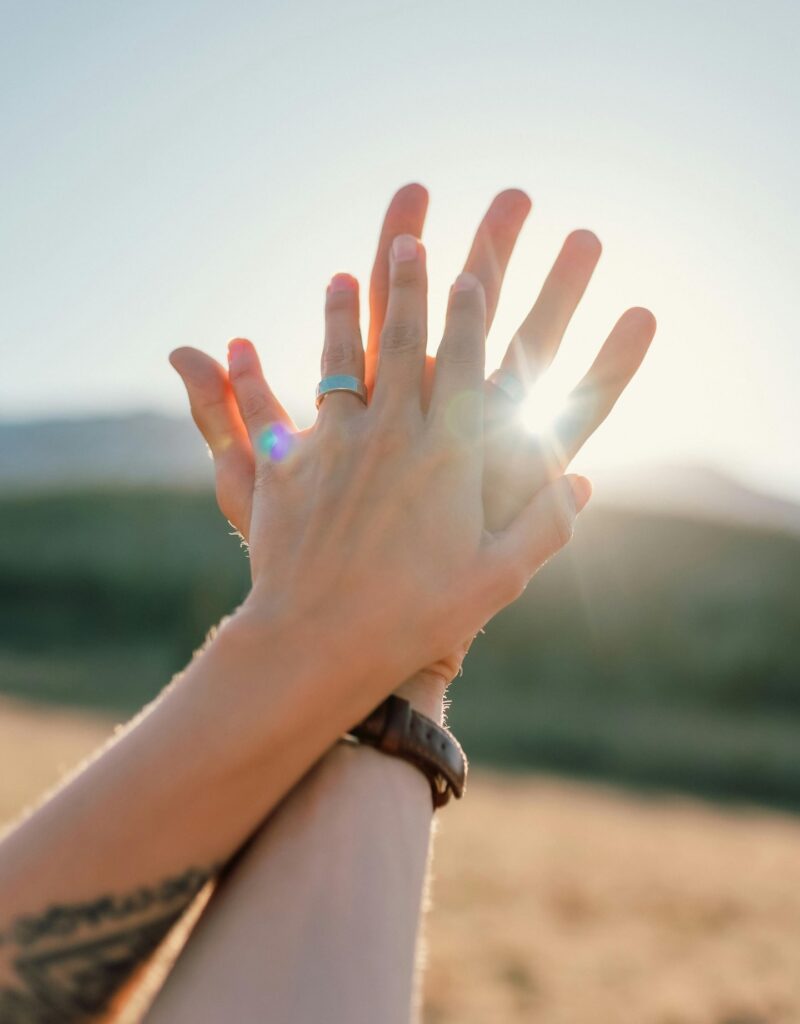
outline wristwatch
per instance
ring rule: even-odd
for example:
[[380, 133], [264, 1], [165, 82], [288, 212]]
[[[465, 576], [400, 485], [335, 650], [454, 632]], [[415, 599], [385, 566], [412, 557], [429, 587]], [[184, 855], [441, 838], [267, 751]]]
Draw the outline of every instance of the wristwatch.
[[422, 771], [430, 782], [434, 809], [446, 805], [452, 793], [458, 799], [464, 794], [467, 772], [467, 759], [459, 743], [449, 731], [413, 709], [407, 700], [392, 694], [364, 720], [349, 733], [360, 742], [367, 744], [389, 755], [404, 759]]

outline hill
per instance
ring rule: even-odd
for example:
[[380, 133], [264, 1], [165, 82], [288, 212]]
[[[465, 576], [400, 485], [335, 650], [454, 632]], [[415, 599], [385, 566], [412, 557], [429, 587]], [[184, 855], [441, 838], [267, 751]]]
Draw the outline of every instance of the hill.
[[800, 534], [800, 505], [780, 497], [755, 490], [710, 466], [698, 465], [664, 464], [637, 468], [604, 480], [600, 495], [611, 504], [722, 522], [758, 526]]
[[[138, 486], [149, 487], [210, 486], [213, 471], [203, 444], [188, 415], [180, 418], [145, 412], [119, 416], [75, 418], [0, 423], [0, 493], [89, 487]], [[641, 466], [621, 474], [599, 475], [596, 500], [611, 505], [747, 525], [757, 525], [800, 533], [800, 504], [757, 491], [708, 465], [666, 465]]]
[[3, 492], [90, 486], [137, 485], [207, 485], [212, 478], [212, 469], [202, 441], [189, 417], [178, 419], [156, 414], [139, 413], [125, 416], [70, 418], [24, 422], [0, 422], [0, 488]]

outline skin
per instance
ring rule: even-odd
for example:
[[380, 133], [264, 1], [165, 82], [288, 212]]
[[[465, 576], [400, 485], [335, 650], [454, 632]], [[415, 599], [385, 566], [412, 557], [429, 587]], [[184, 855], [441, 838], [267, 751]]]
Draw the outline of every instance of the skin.
[[420, 975], [416, 954], [431, 836], [432, 810], [429, 783], [419, 771], [407, 763], [367, 747], [337, 743], [297, 785], [247, 845], [214, 894], [157, 997], [145, 1024], [201, 1024], [218, 1021], [347, 1024], [407, 1024], [418, 1019]]
[[[463, 272], [452, 287], [429, 403], [422, 402], [421, 383], [426, 359], [427, 281], [424, 246], [410, 234], [394, 238], [390, 263], [390, 288], [376, 380], [369, 406], [350, 393], [331, 393], [321, 405], [315, 425], [290, 434], [279, 425], [277, 433], [289, 446], [274, 457], [266, 440], [276, 435], [274, 413], [254, 346], [242, 338], [229, 344], [230, 384], [253, 451], [254, 471], [248, 533], [253, 584], [250, 604], [279, 612], [287, 601], [313, 621], [323, 608], [353, 609], [355, 621], [387, 620], [426, 630], [433, 620], [442, 620], [441, 603], [455, 588], [464, 595], [463, 608], [494, 602], [481, 596], [473, 603], [467, 595], [488, 593], [496, 585], [520, 591], [541, 562], [531, 563], [531, 550], [562, 545], [569, 537], [576, 506], [582, 508], [589, 496], [589, 484], [580, 477], [563, 478], [547, 486], [506, 530], [487, 531], [481, 494], [483, 470], [483, 389], [486, 299], [479, 279]], [[359, 329], [358, 287], [353, 277], [335, 275], [327, 291], [322, 367], [362, 372], [364, 356]], [[409, 553], [421, 547], [436, 554], [409, 564]], [[467, 623], [460, 635], [473, 635], [486, 619]], [[463, 618], [448, 607], [448, 633]], [[547, 537], [531, 530], [536, 525], [547, 523]]]
[[[261, 444], [273, 410], [263, 399], [263, 380], [253, 347], [244, 342], [231, 348], [231, 380], [253, 461], [248, 526], [253, 582], [246, 600], [220, 627], [186, 670], [152, 705], [0, 842], [0, 1022], [93, 1020], [157, 945], [206, 881], [243, 846], [314, 764], [420, 665], [439, 661], [520, 593], [534, 573], [565, 544], [591, 489], [582, 477], [560, 478], [541, 490], [506, 529], [488, 530], [482, 500], [485, 297], [477, 276], [463, 273], [452, 289], [429, 402], [423, 402], [422, 375], [425, 363], [426, 279], [424, 248], [413, 236], [406, 236], [389, 263], [389, 293], [377, 376], [369, 408], [346, 393], [326, 398], [314, 427], [291, 436], [291, 450], [279, 459]], [[359, 358], [358, 295], [351, 279], [336, 278], [327, 295], [325, 348]], [[413, 785], [416, 807], [425, 782], [408, 766], [399, 766]], [[459, 430], [452, 430], [453, 401], [460, 402]], [[423, 856], [407, 879], [418, 888]]]
[[[619, 318], [583, 379], [576, 386], [553, 435], [545, 439], [528, 436], [518, 427], [509, 398], [489, 384], [484, 397], [484, 439], [483, 496], [487, 526], [502, 531], [535, 495], [561, 474], [589, 436], [604, 421], [640, 365], [657, 328], [652, 312], [638, 307], [627, 310]], [[237, 338], [230, 346], [229, 371], [202, 351], [187, 347], [175, 350], [170, 358], [186, 387], [194, 420], [213, 453], [218, 503], [223, 513], [247, 541], [250, 537], [256, 464], [252, 443], [253, 431], [245, 423], [254, 409], [260, 424], [278, 421], [291, 430], [294, 425], [264, 378], [251, 342]], [[386, 342], [390, 246], [397, 235], [421, 236], [429, 198], [423, 186], [412, 184], [400, 189], [392, 199], [384, 219], [370, 281], [369, 298], [370, 313], [366, 352], [346, 339], [359, 331], [353, 307], [345, 298], [336, 298], [321, 361], [322, 374], [347, 373], [364, 379], [374, 398], [376, 374]], [[551, 364], [601, 255], [601, 243], [591, 231], [577, 230], [568, 235], [536, 299], [507, 348], [501, 365], [527, 384], [535, 382]], [[494, 198], [476, 233], [463, 269], [480, 281], [485, 299], [485, 324], [488, 332], [496, 311], [505, 272], [519, 234], [532, 205], [525, 193], [511, 188]], [[448, 654], [415, 673], [400, 689], [404, 695], [431, 705], [456, 675], [471, 641], [467, 638]], [[429, 356], [417, 359], [412, 371], [422, 376], [423, 409], [431, 399], [435, 361]], [[332, 284], [338, 295], [357, 295], [357, 282], [347, 275], [337, 275]], [[344, 402], [359, 402], [345, 395]]]
[[[418, 998], [414, 959], [430, 834], [431, 804], [426, 780], [413, 766], [365, 747], [337, 744], [325, 755], [253, 837], [209, 905], [148, 1017], [148, 1024], [235, 1018], [292, 1021], [409, 1021]], [[507, 403], [491, 389], [486, 392], [484, 507], [502, 527], [563, 468], [569, 453], [609, 410], [649, 342], [647, 314], [632, 312], [625, 316], [572, 405], [552, 448], [533, 445], [509, 423]], [[340, 274], [331, 282], [323, 373], [365, 373], [376, 401], [382, 394], [374, 373], [387, 365], [379, 344], [407, 350], [412, 316], [405, 309], [398, 321], [403, 330], [383, 326], [387, 306], [384, 269], [393, 232], [410, 225], [420, 231], [425, 195], [415, 188], [400, 191], [387, 213], [370, 290], [371, 320], [365, 364], [357, 344], [356, 281]], [[533, 309], [503, 363], [528, 379], [550, 363], [599, 254], [599, 245], [589, 232], [570, 235]], [[222, 427], [234, 437], [255, 407], [274, 409], [251, 345], [238, 339], [231, 346], [230, 374], [203, 355], [182, 349], [172, 361], [208, 374]], [[519, 193], [507, 193], [491, 205], [466, 262], [470, 272], [484, 282], [487, 323], [494, 313], [502, 275], [528, 204]], [[458, 657], [452, 655], [408, 680], [400, 690], [431, 718], [442, 720], [442, 683], [453, 671]], [[240, 487], [245, 505], [251, 498], [246, 471], [224, 475], [226, 465], [247, 466], [247, 446], [243, 451], [224, 447], [217, 467], [221, 501], [230, 499], [225, 482]], [[438, 399], [431, 361], [418, 359], [408, 372], [423, 377], [422, 408]], [[197, 422], [207, 425], [202, 391], [188, 383]], [[341, 404], [335, 416], [360, 409], [358, 399], [341, 395]], [[224, 415], [228, 387], [241, 421]]]

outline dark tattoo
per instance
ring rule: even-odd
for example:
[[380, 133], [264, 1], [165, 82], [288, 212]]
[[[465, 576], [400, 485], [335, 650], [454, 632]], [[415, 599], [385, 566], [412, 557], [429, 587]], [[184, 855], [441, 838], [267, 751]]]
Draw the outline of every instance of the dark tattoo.
[[18, 918], [5, 933], [0, 933], [0, 950], [11, 947], [10, 961], [20, 982], [19, 986], [0, 988], [0, 1024], [63, 1024], [87, 1021], [106, 1008], [111, 999], [136, 969], [156, 948], [215, 872], [215, 868], [204, 870], [193, 868], [181, 875], [123, 896], [106, 896], [81, 904], [52, 906], [42, 913]]

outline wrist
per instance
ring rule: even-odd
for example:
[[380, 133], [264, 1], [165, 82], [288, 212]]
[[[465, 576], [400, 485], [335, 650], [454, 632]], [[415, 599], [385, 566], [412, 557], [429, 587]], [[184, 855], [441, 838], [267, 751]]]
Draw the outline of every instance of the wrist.
[[448, 684], [444, 677], [434, 673], [422, 671], [404, 682], [393, 691], [396, 695], [408, 701], [413, 709], [438, 724], [442, 724], [444, 720], [444, 700]]
[[[317, 665], [316, 671], [321, 685], [320, 694], [327, 696], [339, 689], [336, 677], [342, 676], [342, 684], [360, 705], [360, 710], [348, 726], [371, 712], [391, 691], [391, 678], [402, 678], [394, 659], [391, 642], [377, 644], [367, 642], [365, 635], [380, 635], [374, 630], [355, 629], [352, 622], [341, 624], [336, 622], [336, 610], [325, 609], [321, 614], [308, 610], [301, 614], [271, 603], [254, 590], [238, 611], [226, 621], [224, 629], [236, 642], [263, 648], [266, 655], [277, 647], [296, 652], [291, 658], [291, 663], [311, 655]], [[450, 681], [458, 671], [468, 644], [464, 644], [461, 650], [428, 666], [403, 681], [393, 692], [407, 700], [415, 710], [441, 725], [444, 718], [444, 698]]]
[[372, 746], [392, 759], [400, 759], [409, 763], [426, 777], [431, 791], [434, 809], [445, 805], [453, 794], [459, 799], [464, 792], [467, 770], [467, 762], [463, 751], [452, 733], [412, 707], [409, 701], [395, 693], [375, 709], [366, 719], [349, 732], [359, 743]]
[[293, 617], [254, 615], [244, 608], [224, 621], [199, 661], [204, 690], [211, 694], [212, 705], [220, 710], [219, 729], [244, 757], [263, 762], [272, 759], [281, 749], [289, 762], [306, 749], [318, 757], [347, 726], [350, 716], [368, 712], [368, 707], [348, 711], [367, 679], [375, 679], [371, 667], [354, 658], [345, 666], [326, 643], [322, 625]]
[[[227, 660], [255, 667], [256, 702], [262, 697], [270, 705], [264, 711], [270, 719], [276, 716], [301, 717], [311, 725], [321, 724], [327, 729], [336, 728], [340, 734], [371, 712], [392, 690], [405, 673], [387, 645], [362, 642], [362, 631], [351, 621], [343, 621], [338, 609], [298, 612], [247, 600], [220, 628], [214, 642], [222, 646]], [[231, 685], [245, 691], [234, 698], [247, 703], [247, 680], [237, 673], [238, 682]], [[426, 702], [426, 707], [436, 714], [436, 700]]]
[[[370, 711], [370, 692], [375, 694], [373, 703], [379, 703], [419, 663], [413, 655], [414, 645], [400, 641], [387, 627], [379, 610], [365, 610], [359, 602], [346, 595], [341, 599], [300, 603], [290, 598], [284, 600], [263, 585], [254, 586], [244, 602], [226, 624], [230, 631], [247, 642], [273, 650], [276, 645], [290, 650], [301, 662], [309, 656], [322, 665], [326, 676], [357, 680], [369, 677], [364, 698]], [[416, 631], [409, 629], [412, 639]]]

